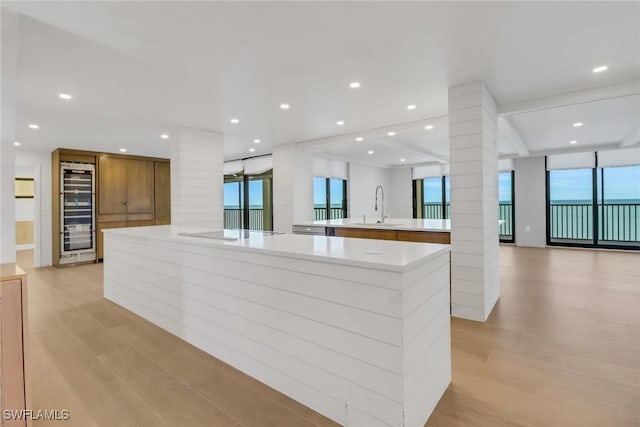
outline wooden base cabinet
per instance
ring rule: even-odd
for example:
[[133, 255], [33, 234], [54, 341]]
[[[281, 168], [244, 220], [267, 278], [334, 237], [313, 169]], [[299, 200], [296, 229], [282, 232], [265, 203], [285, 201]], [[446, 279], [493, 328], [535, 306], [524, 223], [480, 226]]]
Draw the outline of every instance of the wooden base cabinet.
[[28, 350], [27, 305], [27, 283], [26, 274], [14, 264], [2, 264], [0, 268], [0, 386], [2, 426], [13, 427], [22, 426], [31, 426], [31, 422], [22, 412], [22, 417], [16, 417], [7, 419], [6, 414], [12, 412], [17, 415], [21, 411], [31, 409], [30, 390], [30, 382], [27, 359]]
[[430, 243], [450, 244], [450, 232], [410, 231], [386, 230], [363, 228], [355, 228], [335, 227], [327, 229], [327, 235], [331, 235], [339, 237], [364, 238], [370, 239], [402, 241]]

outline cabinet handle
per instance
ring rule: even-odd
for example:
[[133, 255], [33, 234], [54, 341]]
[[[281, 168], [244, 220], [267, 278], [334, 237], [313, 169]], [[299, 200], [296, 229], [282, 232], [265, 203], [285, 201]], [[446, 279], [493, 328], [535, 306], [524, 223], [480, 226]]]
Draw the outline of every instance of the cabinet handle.
[[128, 201], [126, 201], [123, 203], [126, 207], [128, 205]]

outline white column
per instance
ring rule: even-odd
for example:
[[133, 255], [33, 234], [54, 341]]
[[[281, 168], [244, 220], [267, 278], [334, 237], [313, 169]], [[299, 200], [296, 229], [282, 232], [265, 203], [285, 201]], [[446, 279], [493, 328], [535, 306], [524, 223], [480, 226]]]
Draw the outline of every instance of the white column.
[[1, 38], [2, 42], [1, 57], [1, 106], [0, 173], [0, 263], [12, 263], [16, 261], [15, 226], [15, 173], [15, 148], [13, 144], [16, 138], [16, 101], [15, 97], [16, 85], [17, 50], [17, 13], [2, 8], [1, 15]]
[[223, 229], [223, 183], [224, 179], [223, 164], [223, 135], [219, 133], [187, 128], [179, 128], [172, 131], [171, 141], [171, 207], [172, 225], [179, 226], [195, 226], [216, 229]]
[[293, 223], [303, 221], [313, 221], [313, 158], [310, 153], [298, 149], [292, 144], [274, 146], [273, 151], [273, 207], [274, 231], [278, 232], [291, 233]]
[[451, 275], [452, 281], [452, 316], [479, 321], [486, 321], [500, 295], [499, 276], [498, 197], [498, 156], [496, 144], [497, 115], [495, 101], [482, 81], [449, 88], [449, 112], [452, 231]]

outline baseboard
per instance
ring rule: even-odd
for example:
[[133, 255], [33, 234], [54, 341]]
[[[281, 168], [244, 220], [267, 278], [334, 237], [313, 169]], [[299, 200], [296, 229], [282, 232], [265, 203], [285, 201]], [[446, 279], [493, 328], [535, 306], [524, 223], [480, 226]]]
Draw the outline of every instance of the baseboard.
[[24, 244], [20, 245], [16, 245], [16, 250], [29, 250], [34, 249], [34, 244]]

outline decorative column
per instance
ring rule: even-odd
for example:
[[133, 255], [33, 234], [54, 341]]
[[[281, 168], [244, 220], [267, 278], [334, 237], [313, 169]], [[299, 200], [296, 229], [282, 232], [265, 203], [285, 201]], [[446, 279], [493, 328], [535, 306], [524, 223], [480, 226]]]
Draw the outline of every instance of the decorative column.
[[172, 226], [192, 226], [213, 229], [223, 229], [223, 188], [224, 180], [223, 135], [219, 133], [182, 127], [174, 130], [171, 136], [171, 208]]
[[17, 52], [17, 31], [18, 19], [16, 13], [2, 8], [1, 15], [1, 37], [2, 41], [1, 58], [1, 110], [0, 169], [0, 264], [16, 262], [15, 209], [15, 150], [14, 143], [16, 139], [16, 101], [15, 97], [16, 87]]
[[274, 231], [278, 232], [291, 233], [293, 224], [297, 221], [313, 221], [313, 158], [311, 154], [299, 149], [293, 144], [273, 146], [273, 199]]
[[498, 197], [498, 155], [496, 143], [497, 113], [495, 101], [483, 82], [476, 82], [449, 88], [450, 175], [451, 179], [451, 242], [452, 316], [479, 321], [486, 321], [500, 295], [499, 276]]

